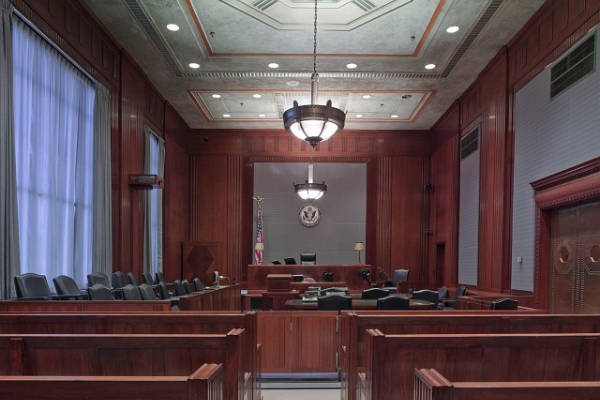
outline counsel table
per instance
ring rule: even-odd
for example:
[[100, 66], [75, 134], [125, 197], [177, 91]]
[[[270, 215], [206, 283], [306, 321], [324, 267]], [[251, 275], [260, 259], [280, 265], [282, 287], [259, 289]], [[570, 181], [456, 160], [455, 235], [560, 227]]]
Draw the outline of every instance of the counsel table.
[[[302, 299], [294, 299], [292, 300], [288, 300], [285, 304], [286, 308], [292, 309], [305, 310], [314, 310], [318, 309], [317, 302], [303, 302]], [[375, 309], [376, 307], [377, 300], [366, 299], [362, 299], [352, 298], [352, 309], [364, 310], [369, 309]], [[435, 309], [435, 304], [431, 302], [422, 300], [414, 300], [410, 299], [410, 309], [416, 310], [429, 309]]]

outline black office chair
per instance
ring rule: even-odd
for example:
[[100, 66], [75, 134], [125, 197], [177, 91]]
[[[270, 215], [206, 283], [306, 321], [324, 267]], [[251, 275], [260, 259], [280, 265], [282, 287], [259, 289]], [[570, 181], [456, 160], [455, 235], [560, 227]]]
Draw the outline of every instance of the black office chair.
[[316, 264], [316, 253], [312, 252], [310, 253], [301, 253], [300, 258], [300, 263], [303, 265], [312, 265]]
[[382, 310], [406, 310], [410, 308], [410, 300], [402, 295], [391, 295], [377, 299], [376, 308]]
[[156, 272], [155, 274], [156, 278], [155, 282], [157, 283], [164, 282], [166, 283], [163, 272]]
[[64, 296], [72, 296], [71, 299], [85, 299], [87, 296], [83, 293], [81, 291], [73, 279], [64, 275], [63, 275], [53, 278], [53, 283], [55, 287], [57, 294]]
[[112, 293], [110, 289], [106, 286], [101, 284], [95, 284], [88, 288], [88, 295], [90, 300], [116, 300]]
[[348, 310], [352, 309], [352, 300], [351, 296], [344, 295], [340, 294], [333, 294], [333, 295], [318, 297], [317, 301], [317, 305], [319, 310]]
[[155, 283], [150, 272], [144, 272], [143, 271], [142, 276], [143, 283], [153, 286]]
[[436, 291], [431, 290], [427, 289], [423, 289], [423, 290], [416, 291], [412, 293], [412, 299], [415, 300], [421, 300], [428, 301], [432, 303], [437, 304], [438, 302], [438, 292]]
[[187, 279], [185, 280], [184, 280], [180, 283], [183, 285], [185, 292], [185, 294], [192, 294], [193, 290], [192, 286], [191, 285]]
[[175, 280], [174, 283], [175, 295], [178, 296], [183, 296], [187, 295], [187, 293], [184, 286], [180, 280]]
[[133, 273], [134, 272], [130, 272], [127, 274], [129, 281], [129, 283], [135, 286], [138, 286], [138, 282], [137, 279]]
[[204, 286], [202, 282], [199, 278], [194, 278], [193, 281], [193, 283], [195, 291], [200, 291], [204, 290]]
[[514, 299], [508, 298], [500, 298], [491, 302], [490, 307], [491, 310], [517, 310], [518, 306], [518, 301]]
[[144, 283], [138, 286], [138, 287], [142, 300], [158, 300], [158, 299], [155, 294], [154, 290], [151, 285], [147, 284], [148, 283]]
[[284, 260], [285, 265], [296, 265], [296, 261], [295, 258], [291, 257], [285, 257]]
[[393, 273], [392, 280], [391, 279], [393, 286], [397, 286], [400, 283], [406, 282], [408, 281], [409, 271], [408, 269], [395, 269]]
[[122, 287], [124, 300], [142, 300], [142, 297], [140, 291], [138, 287], [131, 284], [127, 284], [123, 288]]
[[158, 288], [159, 297], [163, 300], [166, 300], [171, 298], [170, 292], [169, 291], [165, 282], [159, 282], [157, 286]]
[[117, 271], [112, 273], [112, 285], [113, 289], [120, 289], [127, 285], [127, 281], [125, 276], [123, 272], [119, 271]]
[[87, 275], [88, 288], [96, 284], [101, 284], [107, 287], [110, 287], [110, 281], [109, 277], [105, 274], [101, 272], [91, 272], [93, 273]]
[[390, 294], [387, 290], [379, 288], [370, 288], [372, 289], [367, 289], [362, 291], [362, 299], [376, 299], [388, 296]]
[[456, 290], [453, 298], [445, 299], [442, 300], [442, 303], [445, 309], [456, 309], [457, 305], [457, 299], [462, 296], [466, 296], [467, 289], [463, 286], [459, 286]]
[[14, 280], [17, 297], [20, 299], [40, 299], [47, 300], [54, 297], [49, 288], [46, 276], [33, 273], [26, 273], [26, 274], [14, 276]]

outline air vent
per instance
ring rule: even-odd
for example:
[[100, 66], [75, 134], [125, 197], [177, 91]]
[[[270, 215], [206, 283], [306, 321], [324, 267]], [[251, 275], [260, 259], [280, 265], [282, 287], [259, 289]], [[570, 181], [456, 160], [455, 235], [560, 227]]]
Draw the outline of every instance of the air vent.
[[465, 158], [474, 152], [478, 149], [479, 131], [479, 127], [478, 127], [461, 139], [461, 144], [460, 148], [461, 152], [461, 160]]
[[595, 66], [596, 40], [596, 35], [594, 34], [580, 44], [571, 51], [560, 61], [555, 64], [551, 69], [551, 99], [559, 94], [594, 70]]

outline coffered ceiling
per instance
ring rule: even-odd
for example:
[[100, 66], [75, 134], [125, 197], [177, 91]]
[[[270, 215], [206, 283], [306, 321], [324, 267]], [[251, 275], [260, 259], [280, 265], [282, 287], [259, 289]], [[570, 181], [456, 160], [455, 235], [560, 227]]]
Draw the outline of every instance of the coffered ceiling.
[[[302, 105], [310, 102], [310, 76], [312, 65], [313, 0], [84, 0], [90, 8], [142, 67], [156, 86], [192, 128], [282, 128], [281, 115], [296, 99]], [[506, 44], [545, 0], [319, 0], [318, 69], [320, 76], [319, 104], [331, 99], [335, 106], [348, 112], [346, 129], [428, 129], [466, 88], [501, 47]], [[174, 31], [168, 29], [167, 24], [176, 24], [179, 29]], [[448, 27], [458, 27], [458, 32], [448, 33]], [[435, 64], [435, 69], [425, 69], [426, 64]], [[278, 68], [269, 68], [270, 63], [278, 63]], [[353, 70], [346, 66], [351, 63], [357, 65]]]

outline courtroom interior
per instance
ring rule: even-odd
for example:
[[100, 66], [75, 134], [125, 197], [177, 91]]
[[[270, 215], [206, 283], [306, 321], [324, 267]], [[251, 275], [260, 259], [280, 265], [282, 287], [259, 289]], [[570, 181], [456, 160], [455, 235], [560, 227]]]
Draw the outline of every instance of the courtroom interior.
[[600, 0], [0, 0], [0, 400], [529, 400], [600, 400]]

